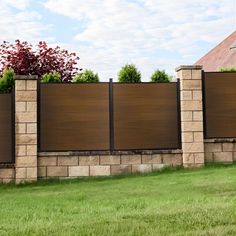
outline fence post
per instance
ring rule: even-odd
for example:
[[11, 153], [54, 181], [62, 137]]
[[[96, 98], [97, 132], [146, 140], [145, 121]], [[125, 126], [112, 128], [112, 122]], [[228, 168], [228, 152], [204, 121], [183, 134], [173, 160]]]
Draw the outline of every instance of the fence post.
[[16, 136], [15, 145], [16, 149], [15, 156], [15, 173], [16, 183], [36, 181], [37, 179], [37, 76], [30, 76], [17, 75], [15, 78], [15, 130]]
[[183, 165], [186, 167], [196, 167], [204, 165], [204, 155], [203, 124], [203, 117], [202, 86], [202, 67], [198, 65], [184, 65], [186, 66], [181, 66], [176, 69], [177, 76], [180, 80], [180, 100], [181, 122], [181, 133], [183, 156]]

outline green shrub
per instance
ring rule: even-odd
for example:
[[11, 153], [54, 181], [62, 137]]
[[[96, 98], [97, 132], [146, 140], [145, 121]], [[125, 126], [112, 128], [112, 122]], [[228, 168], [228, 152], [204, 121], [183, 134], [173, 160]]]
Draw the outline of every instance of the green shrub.
[[236, 68], [232, 67], [230, 68], [222, 68], [221, 67], [220, 72], [236, 72]]
[[49, 72], [51, 73], [47, 73], [43, 75], [41, 81], [44, 83], [57, 83], [61, 82], [61, 77], [59, 73], [57, 72]]
[[96, 74], [91, 70], [86, 69], [83, 73], [77, 74], [73, 80], [73, 82], [78, 83], [90, 83], [99, 82], [99, 77], [97, 73]]
[[166, 70], [157, 70], [152, 74], [151, 78], [151, 82], [163, 83], [164, 82], [170, 82], [172, 80], [172, 76], [168, 75], [165, 71]]
[[12, 69], [6, 69], [3, 71], [2, 78], [0, 78], [0, 92], [11, 92], [13, 89], [15, 84], [14, 75], [14, 70]]
[[126, 65], [122, 67], [118, 74], [118, 80], [119, 82], [136, 83], [140, 83], [141, 81], [141, 75], [140, 70], [139, 72], [134, 64], [126, 64]]

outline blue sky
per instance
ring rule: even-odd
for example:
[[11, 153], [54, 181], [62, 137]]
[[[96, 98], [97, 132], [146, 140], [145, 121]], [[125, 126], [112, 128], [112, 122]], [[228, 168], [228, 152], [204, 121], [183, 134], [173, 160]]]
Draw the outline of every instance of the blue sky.
[[53, 46], [58, 45], [78, 53], [81, 59], [79, 67], [91, 69], [98, 73], [102, 81], [106, 81], [110, 78], [116, 79], [117, 73], [121, 66], [127, 63], [134, 63], [141, 70], [143, 81], [148, 81], [151, 74], [155, 69], [164, 69], [174, 75], [174, 68], [182, 64], [192, 64], [199, 58], [236, 29], [236, 0], [223, 0], [219, 1], [213, 0], [177, 0], [173, 1], [159, 0], [43, 0], [0, 0], [0, 41], [6, 40], [11, 42], [17, 39], [26, 40], [32, 43], [44, 40]]

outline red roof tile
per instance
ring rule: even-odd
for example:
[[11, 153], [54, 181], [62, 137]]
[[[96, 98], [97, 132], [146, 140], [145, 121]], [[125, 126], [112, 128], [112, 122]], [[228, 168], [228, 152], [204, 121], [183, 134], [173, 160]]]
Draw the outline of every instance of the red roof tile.
[[236, 48], [232, 49], [229, 48], [236, 42], [236, 31], [229, 36], [214, 48], [204, 56], [195, 63], [195, 65], [201, 65], [203, 66], [203, 70], [208, 71], [218, 71], [222, 68], [236, 67]]

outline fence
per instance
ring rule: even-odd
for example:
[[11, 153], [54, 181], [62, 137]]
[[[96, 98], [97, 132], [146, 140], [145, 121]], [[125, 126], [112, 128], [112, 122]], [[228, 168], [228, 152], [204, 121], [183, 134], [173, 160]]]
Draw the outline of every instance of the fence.
[[180, 148], [180, 139], [178, 93], [178, 83], [166, 83], [160, 84], [152, 83], [130, 84], [111, 83], [71, 84], [40, 84], [40, 109], [39, 114], [40, 134], [39, 145], [41, 151], [90, 150], [126, 150], [149, 149], [175, 149]]
[[203, 82], [204, 105], [205, 109], [204, 117], [205, 133], [205, 138], [236, 138], [236, 73], [230, 72], [208, 72], [204, 73]]
[[14, 160], [14, 131], [13, 133], [14, 127], [14, 112], [13, 105], [14, 107], [13, 101], [14, 101], [12, 93], [0, 93], [0, 163], [12, 163]]

